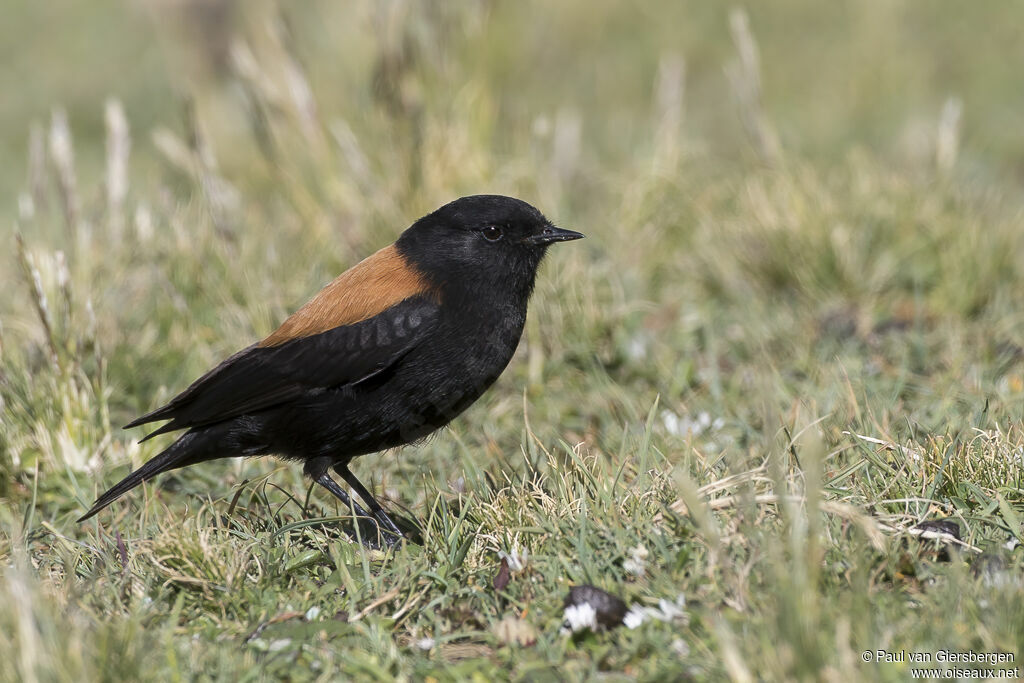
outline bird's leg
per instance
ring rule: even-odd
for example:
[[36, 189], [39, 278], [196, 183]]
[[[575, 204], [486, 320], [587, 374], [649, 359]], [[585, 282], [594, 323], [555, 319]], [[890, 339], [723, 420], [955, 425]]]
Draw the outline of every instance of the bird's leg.
[[389, 516], [383, 508], [351, 472], [348, 468], [347, 463], [344, 464], [335, 464], [334, 469], [368, 506], [373, 514], [373, 517], [399, 539], [406, 537]]
[[[394, 527], [394, 523], [384, 515], [386, 521], [382, 521], [376, 512], [370, 514], [347, 494], [325, 471], [315, 480], [340, 500], [347, 507], [354, 511], [357, 518], [361, 518], [373, 522], [379, 535], [389, 547], [395, 545], [401, 537], [401, 532], [389, 527]], [[378, 547], [371, 542], [370, 547]], [[378, 504], [377, 509], [383, 514]], [[369, 540], [364, 538], [364, 543]]]
[[316, 482], [325, 488], [341, 501], [343, 505], [353, 511], [356, 516], [370, 520], [374, 520], [379, 525], [375, 516], [368, 513], [356, 502], [352, 500], [348, 494], [333, 480], [326, 471], [316, 478]]

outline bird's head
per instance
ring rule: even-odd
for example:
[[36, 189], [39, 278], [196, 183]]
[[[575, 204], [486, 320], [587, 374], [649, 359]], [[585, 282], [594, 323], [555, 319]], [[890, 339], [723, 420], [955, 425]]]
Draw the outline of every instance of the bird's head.
[[557, 242], [576, 240], [585, 236], [580, 233], [556, 227], [531, 205], [518, 199], [499, 195], [475, 195], [461, 198], [447, 204], [417, 221], [398, 239], [396, 246], [411, 264], [442, 289], [447, 286], [468, 287], [492, 285], [503, 288], [522, 289], [528, 297], [537, 269], [548, 247]]

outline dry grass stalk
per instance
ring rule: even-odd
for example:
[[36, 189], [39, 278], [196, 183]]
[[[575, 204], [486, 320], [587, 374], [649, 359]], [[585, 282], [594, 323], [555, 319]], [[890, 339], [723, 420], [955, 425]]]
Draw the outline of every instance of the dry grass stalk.
[[43, 328], [49, 358], [53, 367], [57, 370], [61, 369], [60, 355], [56, 342], [50, 309], [43, 286], [40, 272], [27, 252], [24, 241], [20, 233], [15, 235], [18, 260], [21, 267], [23, 279], [30, 288], [34, 310]]
[[685, 83], [686, 67], [685, 61], [679, 54], [669, 53], [661, 57], [655, 84], [655, 108], [656, 112], [655, 157], [656, 164], [670, 169], [678, 160], [681, 130], [684, 112]]
[[123, 107], [119, 100], [111, 98], [105, 104], [106, 144], [106, 185], [108, 225], [111, 238], [120, 239], [124, 225], [124, 204], [128, 189], [128, 164], [131, 142], [128, 124]]
[[743, 124], [762, 157], [767, 162], [776, 164], [782, 161], [782, 151], [778, 136], [763, 108], [759, 52], [756, 42], [750, 29], [748, 16], [745, 10], [735, 7], [730, 14], [730, 30], [738, 52], [737, 59], [727, 66], [726, 72], [736, 98]]
[[75, 242], [84, 238], [80, 218], [80, 206], [77, 190], [77, 183], [74, 167], [74, 157], [72, 139], [66, 112], [62, 109], [55, 109], [52, 114], [49, 141], [50, 157], [57, 175], [58, 194], [68, 229]]
[[276, 57], [281, 69], [286, 91], [302, 132], [310, 146], [312, 152], [325, 152], [327, 148], [316, 101], [307, 74], [296, 56], [288, 25], [282, 16], [279, 15], [267, 21], [267, 32], [275, 49]]
[[951, 97], [946, 100], [942, 108], [939, 119], [936, 142], [936, 165], [940, 173], [949, 173], [955, 164], [958, 153], [963, 106], [962, 99], [955, 97]]

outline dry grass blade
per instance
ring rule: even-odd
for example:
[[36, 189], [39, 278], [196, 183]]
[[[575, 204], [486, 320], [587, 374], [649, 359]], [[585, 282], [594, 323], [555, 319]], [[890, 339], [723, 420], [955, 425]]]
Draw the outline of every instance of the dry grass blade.
[[759, 51], [750, 28], [748, 15], [744, 9], [735, 8], [730, 12], [729, 26], [738, 55], [737, 59], [729, 65], [726, 71], [730, 81], [745, 128], [764, 160], [770, 163], [779, 163], [782, 159], [782, 151], [777, 134], [763, 109]]
[[353, 622], [358, 621], [371, 613], [381, 606], [393, 600], [399, 596], [400, 592], [398, 588], [394, 588], [373, 600], [364, 608], [355, 614], [349, 617], [348, 621]]
[[56, 174], [58, 194], [72, 244], [77, 244], [87, 238], [81, 222], [81, 212], [77, 186], [72, 138], [66, 110], [56, 109], [52, 112], [49, 136], [49, 154]]
[[116, 240], [122, 237], [125, 217], [125, 209], [124, 205], [128, 190], [128, 163], [131, 145], [128, 122], [121, 102], [116, 99], [108, 99], [105, 106], [105, 121], [107, 133], [106, 146], [106, 171], [107, 213], [111, 238]]
[[41, 274], [26, 249], [22, 235], [18, 232], [15, 237], [17, 250], [17, 255], [24, 282], [29, 286], [31, 293], [31, 298], [37, 319], [43, 328], [49, 359], [55, 369], [62, 370], [61, 356], [57, 343], [49, 304], [43, 287]]

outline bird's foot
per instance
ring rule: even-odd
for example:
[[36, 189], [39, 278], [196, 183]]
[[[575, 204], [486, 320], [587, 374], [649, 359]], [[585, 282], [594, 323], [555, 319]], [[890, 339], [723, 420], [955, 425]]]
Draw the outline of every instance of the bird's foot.
[[400, 532], [396, 533], [388, 529], [375, 518], [368, 516], [357, 516], [352, 525], [346, 530], [351, 538], [370, 550], [379, 550], [392, 549], [398, 546], [404, 541], [409, 540], [406, 535]]
[[393, 549], [405, 542], [422, 545], [422, 535], [417, 525], [413, 522], [402, 517], [394, 517], [397, 524], [389, 517], [390, 525], [383, 522], [375, 516], [356, 517], [359, 527], [357, 532], [354, 526], [348, 532], [353, 539], [358, 539], [364, 547], [375, 550]]

